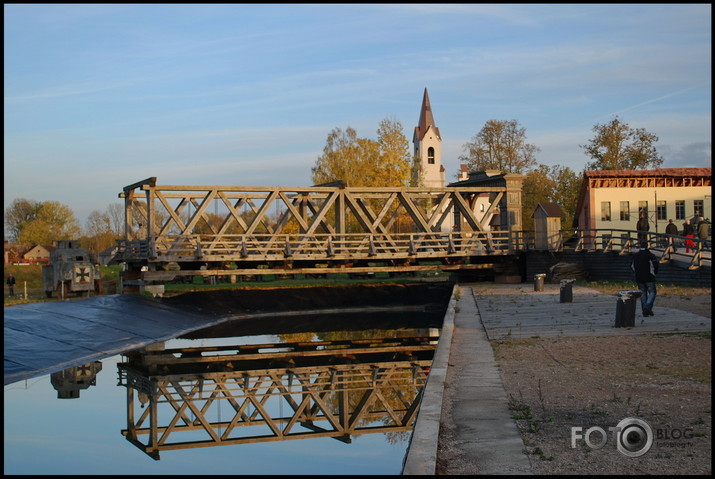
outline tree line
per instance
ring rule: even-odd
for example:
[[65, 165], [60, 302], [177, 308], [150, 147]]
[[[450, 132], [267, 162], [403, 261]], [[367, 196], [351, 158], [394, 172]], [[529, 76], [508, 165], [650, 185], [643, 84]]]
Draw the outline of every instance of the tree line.
[[[523, 229], [533, 230], [533, 219], [529, 213], [540, 201], [553, 202], [562, 207], [566, 224], [571, 224], [575, 214], [583, 172], [577, 173], [568, 167], [547, 165], [538, 162], [537, 155], [540, 149], [527, 141], [526, 129], [516, 120], [488, 120], [472, 139], [463, 145], [463, 153], [458, 159], [467, 165], [470, 171], [493, 170], [524, 175], [522, 195], [523, 217]], [[352, 186], [421, 186], [420, 161], [410, 153], [410, 146], [400, 121], [387, 118], [380, 122], [376, 131], [377, 139], [361, 138], [353, 128], [335, 128], [328, 134], [325, 147], [311, 170], [311, 179], [314, 185], [343, 181]], [[82, 246], [94, 254], [116, 244], [124, 235], [124, 207], [121, 203], [110, 204], [103, 210], [92, 210], [82, 228], [69, 207], [54, 201], [40, 202], [23, 198], [14, 200], [5, 210], [5, 225], [11, 241], [17, 244], [37, 244], [50, 245], [54, 240], [79, 239]], [[665, 161], [656, 151], [657, 136], [641, 128], [633, 128], [616, 116], [610, 122], [593, 126], [594, 137], [585, 145], [579, 145], [590, 159], [585, 165], [584, 170], [650, 169], [659, 167]]]

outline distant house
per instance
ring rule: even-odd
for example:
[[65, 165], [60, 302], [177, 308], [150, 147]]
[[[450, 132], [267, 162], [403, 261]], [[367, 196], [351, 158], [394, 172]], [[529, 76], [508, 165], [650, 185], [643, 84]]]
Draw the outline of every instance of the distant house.
[[116, 245], [108, 248], [98, 253], [97, 260], [100, 265], [105, 266], [109, 264], [116, 254], [118, 249]]
[[[483, 193], [477, 194], [475, 200], [471, 206], [476, 217], [491, 230], [522, 230], [522, 191], [523, 175], [503, 172], [499, 170], [468, 171], [468, 179], [449, 184], [448, 187], [506, 187], [506, 192], [499, 201], [498, 205], [489, 212], [488, 208], [494, 199], [492, 193]], [[457, 212], [454, 223], [456, 225], [461, 221]], [[462, 169], [459, 179], [463, 177], [466, 169]]]
[[42, 245], [37, 244], [31, 247], [22, 255], [22, 259], [28, 262], [33, 263], [49, 263], [50, 253], [56, 249], [54, 246]]
[[16, 262], [21, 258], [22, 254], [22, 249], [24, 249], [19, 246], [10, 244], [7, 240], [4, 243], [4, 264], [7, 265]]

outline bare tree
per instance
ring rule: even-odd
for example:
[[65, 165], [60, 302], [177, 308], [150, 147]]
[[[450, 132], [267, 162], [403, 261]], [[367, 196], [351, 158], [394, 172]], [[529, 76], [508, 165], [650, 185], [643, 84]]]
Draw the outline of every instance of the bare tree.
[[124, 236], [125, 219], [124, 216], [124, 205], [120, 203], [112, 203], [107, 206], [106, 213], [109, 218], [110, 228], [112, 232], [115, 236], [120, 237]]

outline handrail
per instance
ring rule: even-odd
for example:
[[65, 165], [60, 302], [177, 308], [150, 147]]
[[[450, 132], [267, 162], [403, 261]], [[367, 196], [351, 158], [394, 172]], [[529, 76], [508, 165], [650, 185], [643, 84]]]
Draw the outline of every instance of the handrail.
[[[711, 252], [712, 245], [711, 240], [687, 237], [680, 235], [632, 230], [603, 228], [599, 229], [569, 229], [558, 231], [558, 243], [561, 248], [552, 248], [551, 251], [561, 251], [572, 248], [576, 251], [607, 252], [615, 252], [619, 254], [628, 254], [639, 247], [639, 237], [644, 236], [650, 249], [660, 254], [659, 261], [664, 262], [671, 261], [677, 247], [683, 247], [686, 241], [693, 242], [693, 256], [689, 265], [689, 269], [696, 269], [702, 266], [703, 252]], [[519, 231], [520, 246], [528, 250], [535, 249], [535, 231], [531, 230]]]
[[691, 240], [694, 251], [688, 269], [697, 269], [703, 265], [703, 253], [711, 251], [711, 240], [669, 234], [605, 228], [601, 229], [565, 229], [554, 234], [547, 248], [537, 248], [535, 232], [529, 230], [499, 231], [383, 233], [366, 232], [360, 233], [271, 233], [235, 234], [171, 234], [153, 235], [147, 240], [118, 241], [118, 261], [143, 261], [159, 263], [184, 262], [230, 262], [235, 261], [259, 263], [289, 261], [352, 261], [359, 260], [382, 261], [445, 260], [466, 258], [474, 256], [511, 254], [522, 251], [546, 249], [553, 252], [568, 250], [624, 254], [630, 254], [639, 244], [638, 236], [644, 236], [650, 248], [659, 255], [659, 262], [667, 262], [672, 260], [678, 246]]

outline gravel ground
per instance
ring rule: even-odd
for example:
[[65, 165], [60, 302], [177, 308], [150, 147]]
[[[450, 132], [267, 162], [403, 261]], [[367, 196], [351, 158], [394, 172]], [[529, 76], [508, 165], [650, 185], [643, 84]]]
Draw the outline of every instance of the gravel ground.
[[[711, 474], [711, 334], [661, 334], [630, 336], [548, 338], [492, 341], [492, 344], [513, 415], [519, 428], [534, 474]], [[607, 431], [626, 418], [638, 418], [648, 423], [653, 435], [653, 443], [646, 453], [637, 457], [629, 457], [618, 451], [614, 435]], [[711, 293], [708, 289], [705, 294], [692, 294], [686, 291], [659, 295], [655, 305], [685, 310], [711, 318]], [[437, 474], [473, 474], [478, 471], [460, 469], [461, 461], [448, 455], [450, 438], [449, 431], [441, 430], [437, 466]], [[609, 434], [605, 446], [591, 448], [581, 439], [577, 439], [575, 448], [571, 447], [572, 427], [582, 427], [581, 434], [597, 425]], [[595, 444], [601, 439], [597, 431], [588, 437]], [[633, 450], [642, 451], [646, 446], [638, 446]]]

